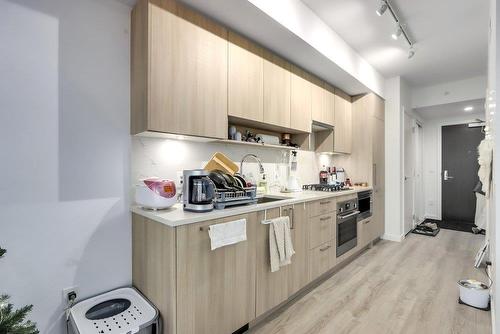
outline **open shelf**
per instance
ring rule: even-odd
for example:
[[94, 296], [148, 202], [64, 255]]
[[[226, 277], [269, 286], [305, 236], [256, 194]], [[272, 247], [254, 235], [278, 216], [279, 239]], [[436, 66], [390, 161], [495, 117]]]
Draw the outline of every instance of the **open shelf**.
[[260, 143], [241, 141], [232, 140], [226, 139], [228, 140], [217, 140], [216, 142], [227, 144], [238, 145], [250, 146], [268, 148], [272, 149], [289, 150], [300, 150], [300, 148], [291, 147], [280, 145], [276, 145]]

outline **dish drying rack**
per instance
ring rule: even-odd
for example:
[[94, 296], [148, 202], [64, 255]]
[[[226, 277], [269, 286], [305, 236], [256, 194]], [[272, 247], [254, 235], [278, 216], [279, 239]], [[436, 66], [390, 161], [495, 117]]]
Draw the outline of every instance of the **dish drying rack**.
[[257, 203], [256, 193], [257, 195], [256, 187], [247, 187], [242, 190], [234, 190], [216, 189], [215, 193], [214, 204], [215, 209], [225, 209], [226, 207], [240, 205], [249, 204], [253, 204]]

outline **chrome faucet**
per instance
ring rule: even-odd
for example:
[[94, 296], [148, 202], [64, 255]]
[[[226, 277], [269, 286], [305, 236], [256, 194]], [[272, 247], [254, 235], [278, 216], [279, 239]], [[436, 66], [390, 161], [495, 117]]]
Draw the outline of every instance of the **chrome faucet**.
[[257, 161], [257, 162], [259, 166], [260, 174], [264, 174], [265, 172], [261, 160], [254, 154], [246, 154], [242, 159], [240, 163], [240, 174], [244, 175], [243, 172], [243, 164], [247, 158], [252, 158]]

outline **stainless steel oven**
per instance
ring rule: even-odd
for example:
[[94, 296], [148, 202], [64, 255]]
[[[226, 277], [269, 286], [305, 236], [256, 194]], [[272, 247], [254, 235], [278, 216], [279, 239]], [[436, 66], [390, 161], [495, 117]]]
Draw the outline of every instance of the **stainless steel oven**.
[[347, 201], [341, 202], [337, 204], [337, 238], [336, 257], [340, 256], [356, 246], [357, 244], [357, 223], [359, 211], [358, 208], [358, 203], [357, 199], [353, 199]]
[[365, 191], [361, 192], [358, 193], [358, 209], [360, 212], [358, 219], [361, 220], [372, 216], [373, 206], [373, 199], [372, 192], [370, 189], [369, 191]]

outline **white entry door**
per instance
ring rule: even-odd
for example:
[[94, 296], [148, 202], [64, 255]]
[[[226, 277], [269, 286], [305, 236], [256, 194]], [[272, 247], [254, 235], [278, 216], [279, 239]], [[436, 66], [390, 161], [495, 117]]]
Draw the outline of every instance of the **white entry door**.
[[415, 148], [415, 133], [416, 123], [413, 118], [404, 113], [404, 191], [404, 233], [405, 235], [411, 231], [414, 227], [415, 199], [415, 186], [414, 182], [415, 168], [415, 159], [416, 155]]

